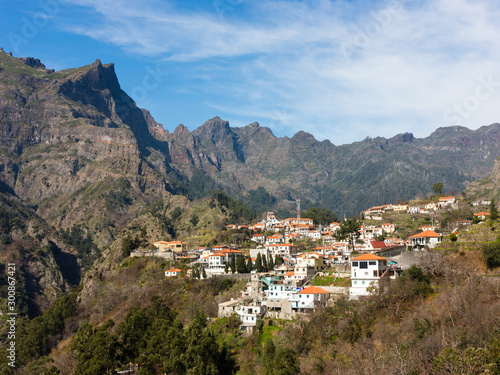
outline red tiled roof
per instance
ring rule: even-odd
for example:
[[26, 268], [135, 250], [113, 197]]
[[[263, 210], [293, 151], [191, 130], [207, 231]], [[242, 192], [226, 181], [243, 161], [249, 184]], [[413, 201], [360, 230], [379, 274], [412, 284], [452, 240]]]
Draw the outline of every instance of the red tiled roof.
[[386, 246], [385, 242], [383, 241], [370, 241], [371, 244], [373, 248], [385, 248]]

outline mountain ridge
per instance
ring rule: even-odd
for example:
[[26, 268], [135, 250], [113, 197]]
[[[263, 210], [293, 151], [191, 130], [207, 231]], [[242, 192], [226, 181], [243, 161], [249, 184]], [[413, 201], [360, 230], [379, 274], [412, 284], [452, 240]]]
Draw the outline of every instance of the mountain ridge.
[[[415, 138], [412, 133], [397, 134], [390, 138], [378, 137], [343, 145], [336, 145], [328, 140], [319, 141], [311, 134], [301, 131], [290, 137], [276, 137], [270, 129], [255, 122], [243, 127], [231, 127], [229, 122], [215, 116], [192, 131], [181, 124], [171, 133], [155, 120], [149, 111], [137, 107], [134, 102], [121, 88], [113, 64], [102, 64], [100, 60], [80, 68], [50, 72], [37, 63], [37, 69], [20, 60], [1, 52], [0, 66], [3, 83], [0, 87], [0, 107], [3, 112], [0, 121], [1, 145], [9, 160], [3, 164], [0, 180], [26, 199], [47, 200], [46, 208], [54, 203], [55, 195], [62, 198], [77, 194], [72, 199], [78, 201], [78, 189], [89, 195], [88, 183], [92, 181], [106, 191], [112, 186], [120, 186], [131, 194], [133, 205], [142, 206], [164, 195], [183, 193], [201, 174], [236, 197], [245, 199], [249, 191], [261, 186], [284, 203], [301, 197], [313, 204], [321, 204], [342, 214], [353, 215], [371, 205], [411, 199], [418, 193], [427, 194], [435, 182], [443, 182], [448, 191], [460, 192], [474, 180], [487, 176], [500, 152], [500, 124], [494, 124], [474, 130], [458, 126], [439, 128], [425, 138]], [[30, 155], [41, 157], [39, 153], [58, 156], [51, 171], [59, 171], [59, 180], [54, 182], [54, 174], [43, 173], [43, 164], [30, 159]], [[79, 219], [57, 221], [44, 212], [43, 204], [38, 206], [41, 214], [57, 225], [67, 226], [76, 223]], [[80, 204], [66, 207], [77, 216], [84, 211]], [[94, 226], [106, 226], [108, 212]], [[22, 179], [27, 173], [31, 179], [30, 186]], [[63, 207], [51, 209], [57, 217]], [[103, 200], [105, 193], [90, 198]], [[54, 189], [54, 183], [67, 188]], [[28, 173], [30, 168], [38, 173]]]

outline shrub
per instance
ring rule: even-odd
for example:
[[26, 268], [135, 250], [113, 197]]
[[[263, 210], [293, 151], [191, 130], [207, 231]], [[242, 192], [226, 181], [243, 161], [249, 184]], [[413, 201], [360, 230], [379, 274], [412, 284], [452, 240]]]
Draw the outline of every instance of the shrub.
[[500, 241], [496, 241], [491, 243], [483, 247], [483, 255], [485, 263], [488, 269], [492, 270], [493, 269], [500, 267]]

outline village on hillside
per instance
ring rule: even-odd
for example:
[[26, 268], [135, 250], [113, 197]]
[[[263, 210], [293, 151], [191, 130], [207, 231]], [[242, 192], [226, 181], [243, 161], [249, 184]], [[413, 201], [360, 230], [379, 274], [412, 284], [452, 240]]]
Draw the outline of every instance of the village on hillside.
[[[470, 204], [475, 210], [472, 216], [465, 220], [448, 221], [445, 228], [441, 227], [435, 215], [451, 212], [458, 209], [459, 203], [455, 197], [438, 197], [434, 202], [419, 205], [389, 204], [372, 207], [361, 213], [359, 219], [352, 218], [322, 226], [315, 224], [313, 219], [301, 217], [299, 202], [296, 217], [283, 219], [277, 218], [273, 212], [268, 212], [263, 220], [249, 225], [239, 224], [228, 224], [225, 230], [243, 230], [250, 234], [252, 248], [246, 248], [234, 243], [205, 247], [189, 248], [188, 243], [180, 240], [153, 242], [154, 250], [137, 250], [131, 253], [132, 257], [156, 256], [177, 267], [165, 269], [165, 277], [189, 277], [203, 280], [211, 277], [238, 278], [249, 279], [239, 298], [219, 302], [218, 318], [238, 314], [243, 330], [251, 333], [264, 316], [279, 319], [293, 319], [298, 315], [305, 316], [325, 306], [332, 305], [340, 296], [355, 299], [369, 298], [370, 294], [388, 284], [405, 270], [418, 263], [419, 255], [441, 243], [444, 235], [455, 235], [489, 216], [488, 207], [491, 201], [477, 201]], [[402, 237], [409, 229], [399, 220], [404, 214], [407, 222], [422, 223], [413, 234]]]

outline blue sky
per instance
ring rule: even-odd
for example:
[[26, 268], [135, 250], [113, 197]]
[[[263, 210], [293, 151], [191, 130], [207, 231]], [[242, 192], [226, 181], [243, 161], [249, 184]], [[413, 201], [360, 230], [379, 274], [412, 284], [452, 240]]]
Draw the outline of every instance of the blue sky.
[[213, 116], [220, 116], [234, 126], [243, 126], [255, 121], [271, 128], [277, 136], [291, 136], [300, 130], [310, 132], [319, 140], [329, 139], [336, 144], [349, 143], [376, 136], [390, 137], [400, 132], [412, 132], [418, 137], [425, 137], [439, 126], [462, 125], [473, 129], [500, 121], [500, 5], [497, 1], [436, 0], [332, 1], [212, 0], [206, 1], [140, 0], [18, 0], [0, 2], [0, 46], [18, 56], [34, 56], [56, 70], [86, 65], [98, 58], [104, 63], [114, 62], [121, 86], [141, 107], [150, 110], [157, 121], [170, 131], [183, 122], [191, 131]]

